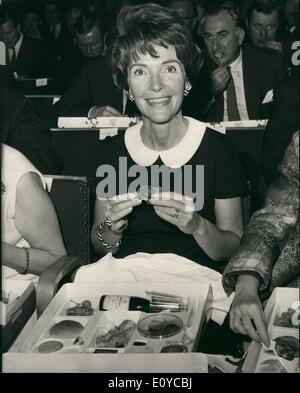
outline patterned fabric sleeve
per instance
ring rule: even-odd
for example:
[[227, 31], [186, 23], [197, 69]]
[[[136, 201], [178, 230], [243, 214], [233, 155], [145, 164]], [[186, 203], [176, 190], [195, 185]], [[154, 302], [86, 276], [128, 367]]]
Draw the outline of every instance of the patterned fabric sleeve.
[[[271, 185], [268, 191], [264, 207], [253, 215], [247, 228], [239, 249], [236, 255], [232, 257], [225, 270], [223, 276], [223, 286], [228, 295], [235, 289], [236, 279], [239, 274], [251, 273], [260, 276], [260, 282], [259, 291], [263, 291], [267, 289], [270, 284], [273, 267], [279, 256], [283, 252], [289, 250], [288, 237], [298, 221], [299, 205], [299, 131], [294, 136], [286, 151], [284, 160], [280, 167], [280, 178]], [[287, 264], [296, 264], [297, 262], [288, 258], [293, 259], [294, 253], [288, 253], [285, 257]], [[299, 248], [299, 244], [294, 246]]]

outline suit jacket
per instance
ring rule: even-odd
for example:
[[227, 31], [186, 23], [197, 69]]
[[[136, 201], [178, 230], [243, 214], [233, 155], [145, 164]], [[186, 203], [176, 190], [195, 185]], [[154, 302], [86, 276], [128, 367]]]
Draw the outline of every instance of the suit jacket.
[[59, 174], [62, 166], [62, 161], [51, 142], [50, 137], [50, 131], [46, 124], [36, 115], [34, 108], [31, 102], [18, 93], [2, 81], [0, 92], [0, 108], [1, 142], [11, 146], [23, 153], [33, 164], [39, 170], [44, 174]]
[[16, 61], [13, 63], [10, 62], [7, 48], [6, 51], [7, 64], [9, 67], [11, 72], [17, 72], [17, 74], [21, 76], [25, 76], [31, 78], [38, 78], [49, 77], [52, 75], [54, 62], [50, 52], [45, 48], [40, 40], [29, 37], [24, 35], [23, 39]]
[[[278, 82], [288, 75], [283, 57], [277, 52], [272, 50], [261, 48], [246, 44], [242, 46], [242, 53], [244, 86], [246, 103], [249, 119], [257, 119], [268, 118], [271, 107], [271, 104], [262, 104], [266, 94], [276, 86]], [[203, 121], [215, 122], [219, 122], [223, 121], [224, 109], [224, 100], [223, 93], [219, 94], [214, 97], [211, 91], [210, 80], [210, 74], [217, 67], [207, 56], [197, 81], [195, 81], [190, 95], [184, 104], [184, 113], [197, 118]], [[214, 98], [212, 105], [208, 103]]]
[[123, 105], [123, 94], [121, 90], [117, 89], [112, 80], [110, 65], [106, 56], [99, 56], [99, 57], [87, 60], [84, 64], [75, 83], [69, 88], [65, 94], [56, 105], [59, 116], [86, 116], [91, 107], [96, 106], [101, 106], [110, 105], [122, 113]]
[[260, 280], [259, 292], [262, 298], [267, 297], [275, 287], [299, 283], [300, 271], [299, 248], [299, 132], [296, 132], [286, 151], [285, 157], [280, 169], [280, 176], [269, 188], [264, 208], [253, 215], [244, 235], [238, 252], [230, 261], [223, 274], [223, 285], [225, 290], [228, 294], [235, 290], [236, 277], [241, 274], [255, 274]]
[[83, 62], [84, 58], [79, 48], [75, 45], [73, 36], [67, 28], [63, 24], [58, 38], [55, 38], [46, 25], [44, 32], [44, 36], [48, 46], [50, 52], [54, 56], [56, 60], [56, 64], [54, 73], [54, 77], [56, 81], [55, 92], [63, 94], [70, 84], [75, 80], [78, 75], [81, 66]]
[[272, 112], [264, 134], [264, 138], [262, 147], [261, 166], [264, 177], [267, 183], [270, 183], [274, 180], [279, 177], [279, 165], [283, 159], [285, 150], [291, 140], [293, 135], [299, 128], [300, 121], [299, 104], [299, 71], [292, 75], [292, 77], [285, 80], [274, 90], [274, 102]]

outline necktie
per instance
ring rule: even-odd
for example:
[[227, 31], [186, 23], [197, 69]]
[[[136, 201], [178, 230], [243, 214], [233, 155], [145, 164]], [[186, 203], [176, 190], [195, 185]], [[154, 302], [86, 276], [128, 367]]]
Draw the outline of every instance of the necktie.
[[16, 54], [15, 48], [12, 48], [12, 52], [13, 50], [12, 56], [10, 60], [11, 66], [15, 66], [16, 64], [17, 59]]
[[228, 120], [231, 121], [240, 120], [240, 116], [238, 108], [237, 103], [235, 88], [234, 81], [231, 74], [231, 78], [228, 84], [227, 91], [227, 110]]

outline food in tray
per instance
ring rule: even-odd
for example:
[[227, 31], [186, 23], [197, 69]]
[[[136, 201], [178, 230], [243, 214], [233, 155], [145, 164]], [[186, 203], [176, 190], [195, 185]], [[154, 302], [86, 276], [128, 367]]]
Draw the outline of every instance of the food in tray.
[[293, 316], [296, 311], [295, 309], [291, 308], [290, 308], [285, 312], [283, 312], [279, 315], [277, 315], [274, 321], [274, 326], [291, 328], [295, 328], [296, 326], [293, 324], [292, 319]]
[[46, 341], [40, 344], [37, 349], [39, 353], [48, 353], [55, 352], [59, 350], [63, 347], [63, 344], [61, 342], [54, 340], [49, 340], [51, 341]]
[[175, 344], [171, 344], [167, 345], [161, 349], [161, 353], [173, 353], [188, 352], [188, 348], [183, 344], [179, 343], [173, 343]]
[[51, 336], [65, 338], [70, 338], [79, 336], [82, 332], [84, 328], [82, 324], [77, 321], [69, 320], [64, 320], [57, 323], [50, 328], [49, 335]]
[[89, 300], [85, 300], [81, 303], [78, 303], [72, 300], [71, 301], [71, 302], [77, 304], [73, 307], [67, 308], [66, 313], [66, 315], [71, 316], [88, 316], [93, 315], [94, 311], [94, 307], [93, 309], [91, 302]]
[[297, 340], [297, 338], [290, 336], [281, 336], [274, 339], [275, 343], [276, 342], [275, 346], [275, 350], [278, 356], [283, 357], [281, 358], [291, 361], [295, 359], [293, 358], [299, 357], [299, 340]]
[[259, 373], [287, 373], [287, 371], [280, 362], [276, 359], [268, 359], [261, 363], [261, 364], [258, 370]]
[[156, 314], [158, 315], [153, 315], [145, 318], [138, 323], [138, 329], [139, 333], [145, 337], [154, 338], [163, 338], [170, 337], [179, 333], [183, 329], [183, 324], [182, 320], [178, 317], [173, 315], [165, 314]]
[[96, 345], [100, 347], [115, 348], [122, 348], [127, 346], [130, 338], [136, 329], [136, 323], [131, 320], [125, 320], [118, 326], [114, 327], [104, 334], [97, 336], [96, 341]]

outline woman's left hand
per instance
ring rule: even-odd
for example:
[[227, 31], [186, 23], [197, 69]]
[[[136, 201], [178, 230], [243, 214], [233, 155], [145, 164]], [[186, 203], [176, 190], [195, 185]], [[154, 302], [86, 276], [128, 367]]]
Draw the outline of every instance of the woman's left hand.
[[151, 205], [153, 205], [155, 211], [158, 216], [164, 220], [176, 226], [183, 232], [187, 234], [194, 234], [201, 224], [201, 216], [196, 212], [194, 204], [192, 198], [175, 193], [168, 193], [162, 192], [162, 193], [152, 196], [149, 201]]

